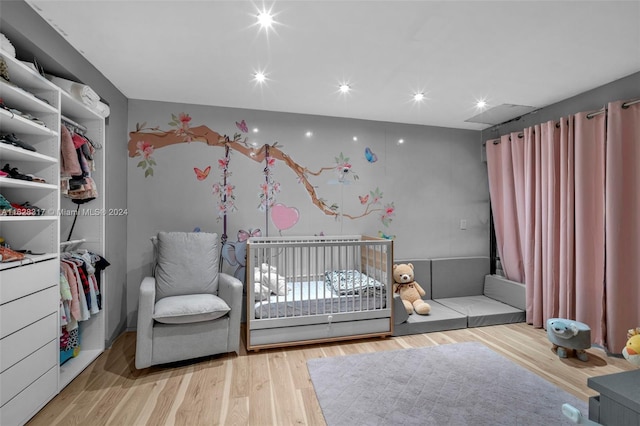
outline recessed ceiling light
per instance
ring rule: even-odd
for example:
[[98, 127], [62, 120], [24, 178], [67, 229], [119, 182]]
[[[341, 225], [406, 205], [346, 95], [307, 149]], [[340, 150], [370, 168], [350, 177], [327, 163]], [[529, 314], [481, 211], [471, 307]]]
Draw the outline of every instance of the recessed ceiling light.
[[272, 26], [274, 22], [273, 17], [272, 13], [271, 15], [271, 10], [268, 11], [263, 9], [263, 10], [258, 13], [257, 18], [258, 23], [260, 27], [266, 30], [269, 30]]
[[353, 136], [353, 141], [357, 141], [358, 139], [358, 137], [357, 136]]
[[485, 108], [487, 105], [487, 104], [486, 100], [482, 99], [478, 100], [477, 100], [476, 104], [476, 108], [481, 109]]
[[305, 134], [306, 137], [311, 137], [313, 135], [312, 131], [307, 131]]
[[262, 83], [266, 81], [266, 75], [261, 71], [259, 71], [254, 73], [254, 80], [259, 83]]
[[347, 83], [342, 83], [339, 85], [339, 89], [341, 93], [347, 93], [351, 90], [351, 86]]
[[413, 96], [414, 101], [419, 102], [423, 101], [425, 98], [425, 97], [424, 93], [420, 92], [419, 93], [415, 93]]
[[259, 131], [259, 130], [257, 127], [252, 129], [253, 133], [258, 133]]
[[402, 138], [398, 140], [398, 144], [403, 144], [404, 142], [404, 138], [403, 140]]

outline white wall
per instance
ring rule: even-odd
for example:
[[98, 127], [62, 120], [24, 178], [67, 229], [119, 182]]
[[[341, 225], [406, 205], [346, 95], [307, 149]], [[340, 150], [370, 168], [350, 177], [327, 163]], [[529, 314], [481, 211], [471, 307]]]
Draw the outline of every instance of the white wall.
[[[235, 122], [245, 119], [250, 129], [257, 127], [260, 132], [248, 134], [250, 144], [255, 141], [258, 145], [278, 143], [296, 163], [313, 171], [335, 165], [334, 158], [342, 153], [349, 158], [359, 179], [346, 186], [328, 183], [337, 177], [333, 171], [309, 179], [320, 197], [343, 205], [344, 212], [356, 215], [365, 211], [358, 197], [378, 187], [383, 194], [382, 204], [394, 202], [395, 215], [388, 227], [382, 225], [379, 214], [371, 214], [359, 219], [341, 221], [326, 215], [313, 205], [309, 196], [290, 169], [279, 161], [273, 169], [274, 178], [283, 185], [276, 202], [297, 208], [301, 217], [294, 227], [282, 231], [282, 235], [343, 234], [378, 235], [379, 231], [396, 236], [394, 249], [396, 259], [476, 255], [488, 255], [488, 188], [485, 164], [480, 159], [481, 145], [480, 132], [472, 131], [295, 114], [132, 100], [129, 104], [129, 131], [136, 130], [136, 122], [166, 130], [170, 129], [171, 114], [187, 113], [192, 117], [191, 126], [206, 125], [214, 131], [232, 136], [238, 129]], [[224, 149], [196, 142], [157, 149], [153, 155], [155, 161], [154, 176], [145, 178], [142, 168], [137, 167], [140, 157], [130, 158], [128, 172], [128, 324], [135, 328], [138, 288], [142, 277], [151, 272], [152, 248], [149, 238], [161, 230], [192, 231], [196, 226], [205, 231], [223, 233], [222, 221], [217, 221], [212, 186], [221, 177], [216, 161], [224, 156]], [[264, 163], [259, 164], [238, 153], [233, 153], [231, 161], [231, 181], [236, 187], [238, 211], [229, 216], [227, 233], [230, 241], [235, 241], [238, 229], [260, 228], [274, 236], [280, 232], [266, 215], [257, 209], [259, 185], [263, 180]], [[206, 181], [197, 181], [193, 167], [202, 169], [209, 165], [213, 167]], [[363, 153], [367, 146], [377, 155], [378, 161], [370, 164]], [[467, 230], [460, 230], [460, 219], [467, 220]], [[311, 138], [304, 136], [307, 130], [314, 132]], [[406, 141], [402, 144], [396, 143], [401, 137]]]

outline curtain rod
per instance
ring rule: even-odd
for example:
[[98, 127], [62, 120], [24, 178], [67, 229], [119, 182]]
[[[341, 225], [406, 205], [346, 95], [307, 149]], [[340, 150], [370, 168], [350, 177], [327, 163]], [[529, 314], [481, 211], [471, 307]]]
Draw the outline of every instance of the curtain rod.
[[[607, 108], [603, 107], [602, 109], [586, 115], [587, 118], [590, 119], [600, 114], [607, 112]], [[633, 100], [629, 101], [622, 104], [622, 108], [625, 109], [632, 105], [640, 103], [640, 98]], [[496, 145], [500, 143], [500, 138], [493, 140], [493, 144]], [[524, 137], [524, 133], [521, 132], [517, 135], [519, 139]], [[560, 125], [559, 121], [555, 126], [557, 129]], [[509, 141], [511, 138], [509, 135]]]
[[[587, 118], [590, 119], [596, 116], [607, 112], [607, 108], [603, 107], [602, 109], [586, 115]], [[640, 99], [636, 99], [622, 104], [622, 108], [626, 109], [630, 106], [635, 104], [640, 103]]]

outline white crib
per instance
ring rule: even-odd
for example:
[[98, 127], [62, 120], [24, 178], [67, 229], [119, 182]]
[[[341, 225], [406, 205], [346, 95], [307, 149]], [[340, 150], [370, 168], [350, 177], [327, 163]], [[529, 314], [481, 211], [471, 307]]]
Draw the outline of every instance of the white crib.
[[392, 278], [393, 244], [391, 240], [362, 236], [315, 236], [311, 237], [251, 237], [247, 245], [247, 305], [246, 342], [248, 350], [258, 350], [263, 348], [392, 335]]

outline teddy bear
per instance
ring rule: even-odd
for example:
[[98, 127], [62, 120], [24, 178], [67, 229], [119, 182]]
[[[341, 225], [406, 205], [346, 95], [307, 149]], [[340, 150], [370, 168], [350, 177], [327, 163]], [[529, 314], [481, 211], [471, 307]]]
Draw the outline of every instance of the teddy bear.
[[394, 280], [393, 289], [393, 293], [398, 293], [403, 303], [408, 314], [412, 314], [415, 310], [416, 314], [424, 315], [430, 314], [431, 306], [421, 298], [426, 294], [422, 287], [418, 283], [414, 281], [414, 266], [409, 262], [408, 264], [393, 264], [393, 276]]

